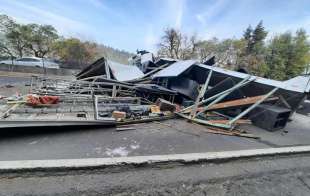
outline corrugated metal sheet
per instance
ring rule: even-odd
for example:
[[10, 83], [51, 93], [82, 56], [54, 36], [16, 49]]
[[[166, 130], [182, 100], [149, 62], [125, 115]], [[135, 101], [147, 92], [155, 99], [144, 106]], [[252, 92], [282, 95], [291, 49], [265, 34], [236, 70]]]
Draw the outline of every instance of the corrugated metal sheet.
[[[212, 70], [215, 72], [222, 74], [227, 75], [227, 77], [233, 77], [243, 79], [249, 76], [249, 74], [237, 72], [222, 68], [218, 67], [210, 66], [202, 64], [197, 63], [197, 61], [193, 60], [187, 60], [183, 61], [179, 61], [172, 64], [168, 67], [153, 75], [153, 78], [166, 77], [176, 77], [178, 76], [194, 65], [208, 70]], [[310, 89], [310, 77], [308, 76], [299, 76], [286, 81], [279, 81], [260, 77], [256, 76], [251, 76], [253, 80], [255, 77], [255, 82], [258, 83], [270, 86], [277, 87], [278, 87], [285, 90], [293, 91], [302, 93], [306, 92], [309, 93]]]
[[186, 60], [184, 61], [179, 61], [172, 64], [168, 67], [160, 71], [153, 75], [153, 78], [164, 77], [175, 77], [182, 73], [196, 63], [198, 62], [195, 60]]
[[150, 61], [151, 62], [153, 62], [153, 54], [151, 53], [148, 53], [141, 55], [141, 64], [142, 64], [146, 63]]
[[298, 76], [296, 77], [283, 82], [284, 89], [285, 88], [289, 88], [300, 89], [300, 91], [303, 91], [309, 93], [310, 91], [310, 76]]
[[[310, 88], [309, 83], [309, 77], [301, 76], [296, 77], [286, 81], [279, 81], [260, 77], [256, 76], [252, 76], [252, 78], [256, 78], [255, 81], [257, 83], [263, 84], [271, 86], [278, 87], [285, 90], [293, 91], [302, 93], [307, 92], [309, 92]], [[249, 74], [242, 73], [225, 69], [219, 67], [215, 67], [202, 64], [199, 64], [199, 66], [211, 70], [211, 69], [216, 72], [228, 75], [229, 76], [236, 77], [242, 79], [243, 79], [249, 76]]]
[[107, 60], [108, 64], [112, 72], [112, 73], [116, 80], [121, 81], [127, 81], [143, 77], [144, 75], [143, 73], [138, 67], [134, 66], [124, 65], [113, 61]]

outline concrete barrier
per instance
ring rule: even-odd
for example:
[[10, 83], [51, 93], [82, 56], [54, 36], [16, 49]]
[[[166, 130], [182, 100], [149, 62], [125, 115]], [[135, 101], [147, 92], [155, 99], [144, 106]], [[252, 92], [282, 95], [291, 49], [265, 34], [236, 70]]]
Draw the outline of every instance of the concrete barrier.
[[69, 159], [41, 160], [31, 160], [9, 161], [0, 161], [0, 172], [13, 172], [43, 170], [51, 170], [82, 169], [105, 168], [119, 166], [131, 166], [129, 165], [138, 166], [144, 166], [153, 164], [172, 163], [181, 163], [185, 164], [189, 163], [206, 162], [217, 162], [233, 160], [245, 158], [261, 157], [266, 156], [286, 155], [302, 153], [310, 153], [310, 146], [296, 146], [294, 147], [288, 147], [272, 148], [260, 149], [242, 150], [234, 151], [212, 152], [198, 153], [178, 154], [162, 155], [140, 156], [126, 157], [104, 158]]

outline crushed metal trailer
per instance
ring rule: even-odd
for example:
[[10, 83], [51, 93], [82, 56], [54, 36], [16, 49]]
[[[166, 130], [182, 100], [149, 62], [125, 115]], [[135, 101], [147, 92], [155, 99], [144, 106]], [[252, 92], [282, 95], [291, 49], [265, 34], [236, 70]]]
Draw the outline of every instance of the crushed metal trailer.
[[[248, 74], [229, 70], [218, 67], [210, 66], [198, 63], [197, 61], [191, 60], [181, 61], [171, 64], [169, 67], [158, 72], [152, 76], [153, 81], [166, 82], [168, 87], [184, 94], [188, 93], [189, 90], [187, 86], [182, 83], [174, 82], [180, 80], [193, 81], [200, 85], [204, 84], [210, 71], [213, 72], [209, 82], [210, 90], [211, 92], [217, 90], [215, 93], [211, 93], [207, 90], [203, 98], [208, 98], [221, 91], [225, 91], [245, 79], [248, 83], [236, 89], [239, 97], [232, 96], [233, 99], [244, 97], [249, 97], [258, 96], [269, 92], [276, 88], [278, 89], [275, 95], [281, 95], [294, 112], [310, 92], [310, 76], [299, 76], [286, 81], [278, 81], [255, 76]], [[197, 92], [190, 92], [193, 93], [189, 97], [196, 98], [198, 94]], [[225, 81], [230, 80], [230, 84], [220, 85]], [[195, 84], [192, 88], [195, 88]]]
[[[159, 120], [178, 116], [197, 123], [205, 125], [214, 132], [229, 135], [241, 135], [254, 138], [237, 129], [238, 125], [252, 122], [256, 125], [268, 130], [274, 131], [283, 128], [288, 120], [289, 116], [293, 114], [308, 95], [310, 90], [310, 76], [299, 76], [286, 81], [279, 81], [267, 79], [214, 66], [214, 56], [203, 64], [193, 60], [179, 60], [162, 58], [155, 60], [147, 51], [139, 56], [139, 66], [124, 65], [110, 61], [104, 58], [99, 59], [85, 68], [76, 75], [77, 80], [69, 81], [62, 81], [44, 78], [35, 78], [31, 84], [31, 92], [40, 95], [51, 95], [59, 96], [62, 103], [54, 107], [43, 106], [44, 109], [20, 107], [19, 102], [13, 102], [13, 107], [7, 112], [13, 116], [0, 122], [4, 125], [6, 120], [8, 126], [14, 126], [14, 115], [21, 116], [25, 113], [32, 114], [40, 113], [42, 115], [56, 113], [59, 120], [55, 119], [55, 125], [59, 123], [70, 124], [62, 115], [69, 112], [72, 118], [72, 124], [75, 124], [76, 120], [82, 118], [76, 125], [101, 123], [103, 125], [111, 123], [108, 118], [115, 118], [112, 124], [126, 124]], [[162, 111], [166, 107], [160, 107], [163, 103], [174, 109], [169, 111]], [[43, 121], [47, 123], [49, 119], [39, 119], [37, 124], [43, 125]], [[139, 103], [125, 102], [136, 98], [140, 99]], [[24, 119], [15, 119], [18, 123]], [[68, 102], [67, 98], [74, 100]], [[109, 100], [108, 102], [102, 100]]]

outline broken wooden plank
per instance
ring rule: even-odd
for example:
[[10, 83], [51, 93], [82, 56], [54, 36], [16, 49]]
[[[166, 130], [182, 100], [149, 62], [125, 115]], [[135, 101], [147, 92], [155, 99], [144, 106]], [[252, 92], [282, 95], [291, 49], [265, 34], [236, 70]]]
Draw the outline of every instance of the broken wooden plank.
[[[260, 100], [264, 97], [264, 95], [260, 95], [260, 96], [249, 97], [235, 100], [218, 103], [211, 106], [205, 111], [210, 111], [226, 109], [231, 108], [246, 106], [253, 104]], [[274, 101], [278, 99], [278, 97], [271, 97], [273, 98], [266, 99], [264, 102]], [[182, 113], [188, 113], [192, 110], [187, 110]], [[197, 111], [201, 111], [204, 109], [201, 107], [197, 109], [199, 110]]]
[[134, 124], [143, 123], [157, 121], [167, 120], [170, 119], [175, 118], [175, 116], [173, 113], [172, 115], [164, 116], [155, 117], [151, 117], [139, 119], [124, 119], [123, 121], [119, 121], [115, 123], [118, 125]]
[[237, 130], [233, 130], [229, 131], [216, 127], [210, 127], [208, 126], [206, 127], [197, 123], [194, 122], [192, 123], [198, 126], [200, 126], [206, 128], [201, 131], [214, 134], [218, 134], [232, 136], [244, 137], [249, 138], [258, 139], [261, 137], [255, 136], [256, 135], [245, 133], [243, 130], [242, 132]]
[[[207, 111], [213, 110], [224, 109], [235, 107], [245, 106], [253, 104], [260, 100], [265, 96], [263, 95], [260, 96], [250, 97], [235, 100], [223, 102], [221, 103], [215, 104], [209, 108], [208, 109]], [[266, 100], [264, 101], [273, 101], [278, 99], [278, 97], [273, 97]]]

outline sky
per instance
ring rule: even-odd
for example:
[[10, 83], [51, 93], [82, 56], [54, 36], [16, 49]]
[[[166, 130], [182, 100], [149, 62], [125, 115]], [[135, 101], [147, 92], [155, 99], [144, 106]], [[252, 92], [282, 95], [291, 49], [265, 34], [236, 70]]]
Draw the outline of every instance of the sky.
[[269, 32], [268, 37], [287, 31], [293, 32], [302, 27], [310, 34], [310, 0], [0, 0], [0, 13], [8, 15], [14, 18], [17, 22], [24, 23], [30, 23], [49, 24], [54, 26], [60, 34], [66, 37], [77, 37], [83, 40], [88, 40], [93, 41], [130, 52], [134, 52], [138, 49], [143, 49], [155, 51], [164, 29], [170, 27], [176, 28], [187, 34], [195, 34], [202, 39], [208, 39], [213, 37], [217, 37], [221, 39], [230, 38], [240, 38], [248, 25], [254, 26], [262, 19], [266, 30]]

